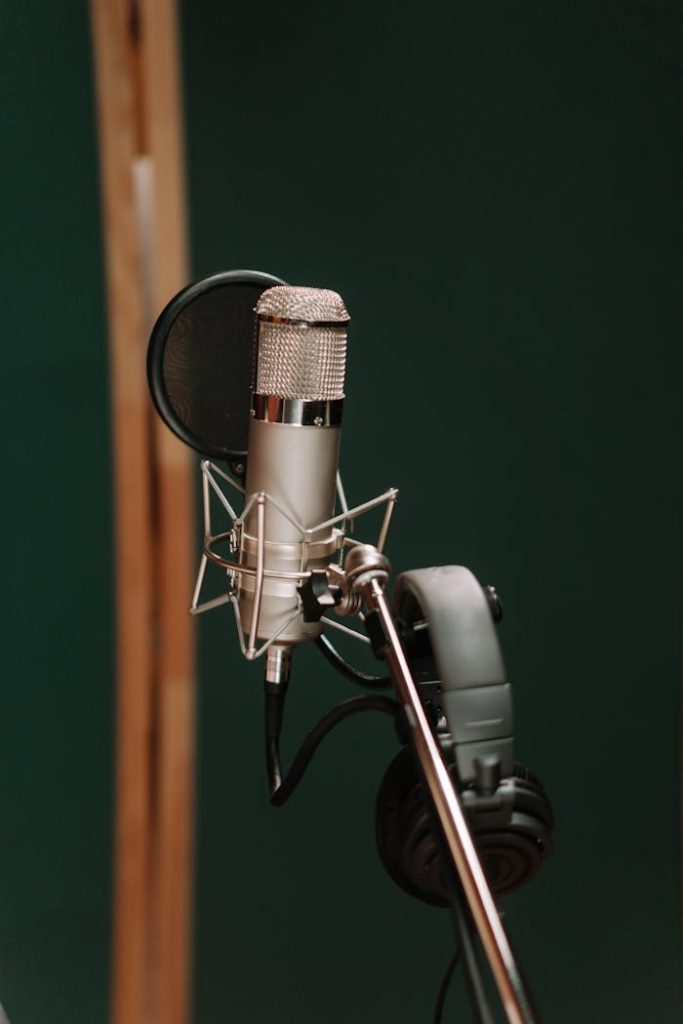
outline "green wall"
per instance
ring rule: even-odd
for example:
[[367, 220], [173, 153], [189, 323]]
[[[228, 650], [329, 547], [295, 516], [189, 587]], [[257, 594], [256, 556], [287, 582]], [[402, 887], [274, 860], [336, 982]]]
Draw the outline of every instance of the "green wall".
[[0, 70], [2, 161], [0, 204], [2, 283], [2, 367], [0, 386], [3, 432], [1, 525], [3, 594], [0, 774], [0, 998], [13, 1024], [104, 1024], [108, 1015], [112, 784], [112, 625], [111, 476], [98, 184], [86, 3], [24, 1], [0, 4]]
[[[196, 0], [183, 6], [183, 32], [195, 275], [240, 266], [263, 268], [296, 282], [339, 289], [353, 317], [343, 447], [346, 491], [359, 500], [390, 484], [403, 490], [389, 549], [396, 569], [458, 561], [499, 586], [506, 609], [503, 637], [516, 703], [518, 753], [541, 775], [555, 802], [557, 854], [532, 886], [508, 900], [507, 922], [545, 1017], [551, 1024], [672, 1024], [680, 1019], [679, 689], [680, 685], [680, 358], [674, 295], [678, 32], [672, 3], [233, 4]], [[240, 660], [229, 616], [216, 611], [202, 622], [195, 1024], [427, 1022], [452, 941], [446, 917], [409, 901], [382, 873], [373, 846], [373, 794], [396, 745], [385, 719], [348, 722], [326, 745], [291, 805], [277, 812], [267, 806], [261, 751], [261, 672]], [[289, 750], [322, 710], [350, 691], [307, 649], [297, 654], [288, 725]]]

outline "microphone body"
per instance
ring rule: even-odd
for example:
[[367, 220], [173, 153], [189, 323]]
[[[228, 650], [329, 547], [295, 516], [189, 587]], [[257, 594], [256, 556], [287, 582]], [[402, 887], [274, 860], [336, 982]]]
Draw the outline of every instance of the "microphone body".
[[[327, 566], [338, 547], [340, 533], [332, 527], [305, 534], [334, 516], [340, 437], [348, 314], [338, 294], [322, 290], [281, 286], [263, 292], [256, 308], [258, 319], [256, 385], [252, 403], [245, 491], [247, 505], [253, 496], [267, 495], [265, 502], [254, 500], [246, 517], [241, 540], [241, 563], [254, 570], [258, 564], [259, 517], [264, 538], [263, 565], [265, 570], [260, 603], [256, 606], [256, 576], [240, 573], [239, 605], [242, 628], [247, 636], [264, 641], [278, 634], [268, 653], [266, 675], [276, 683], [286, 678], [292, 645], [318, 637], [323, 629], [319, 622], [305, 623], [301, 612], [292, 618], [299, 606], [297, 573]], [[268, 578], [269, 571], [294, 574], [291, 580]], [[278, 632], [290, 617], [292, 621]]]
[[[252, 494], [263, 492], [274, 498], [290, 519], [268, 501], [265, 507], [265, 569], [296, 573], [307, 568], [322, 568], [328, 564], [336, 546], [336, 538], [331, 529], [314, 537], [308, 545], [302, 545], [302, 532], [291, 520], [308, 529], [331, 518], [334, 513], [340, 434], [340, 428], [289, 424], [252, 419], [249, 437], [249, 456], [246, 483], [247, 500]], [[261, 640], [271, 637], [297, 606], [297, 582], [265, 578], [257, 634]], [[246, 520], [242, 540], [243, 563], [255, 568], [257, 561], [257, 509], [253, 507]], [[277, 637], [280, 642], [295, 643], [318, 637], [322, 628], [318, 623], [305, 623], [299, 616]], [[243, 575], [241, 582], [240, 611], [245, 633], [251, 628], [256, 577]]]

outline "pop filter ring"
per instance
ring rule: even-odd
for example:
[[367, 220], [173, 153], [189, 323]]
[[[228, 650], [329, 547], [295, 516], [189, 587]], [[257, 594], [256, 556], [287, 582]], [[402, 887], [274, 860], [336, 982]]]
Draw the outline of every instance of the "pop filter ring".
[[[166, 368], [165, 357], [167, 344], [178, 319], [191, 305], [208, 293], [219, 288], [254, 286], [254, 300], [267, 288], [285, 284], [283, 280], [266, 272], [247, 270], [232, 270], [218, 273], [192, 283], [184, 288], [173, 297], [159, 315], [151, 333], [147, 356], [147, 374], [151, 396], [156, 410], [168, 428], [182, 441], [203, 455], [233, 463], [245, 461], [247, 455], [246, 440], [248, 421], [244, 423], [242, 431], [246, 445], [238, 447], [229, 447], [212, 438], [204, 438], [195, 433], [180, 414], [169, 393], [165, 372]], [[254, 314], [254, 329], [249, 339], [242, 333], [237, 343], [245, 349], [244, 356], [250, 374], [253, 370], [255, 319]], [[229, 338], [230, 325], [226, 323], [226, 334]]]

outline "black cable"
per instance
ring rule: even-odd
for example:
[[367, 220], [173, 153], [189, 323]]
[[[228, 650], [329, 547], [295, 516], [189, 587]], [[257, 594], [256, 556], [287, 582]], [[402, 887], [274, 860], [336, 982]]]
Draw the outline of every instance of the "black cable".
[[316, 645], [330, 663], [343, 675], [351, 681], [366, 688], [380, 690], [392, 688], [392, 681], [390, 676], [376, 676], [357, 669], [343, 658], [324, 634], [315, 640]]
[[456, 969], [460, 958], [461, 949], [457, 947], [449, 962], [440, 985], [434, 1012], [433, 1024], [442, 1024], [444, 1010], [446, 998], [451, 980]]
[[282, 806], [289, 798], [301, 779], [322, 740], [336, 725], [351, 715], [365, 711], [380, 711], [396, 718], [401, 706], [393, 699], [379, 695], [367, 695], [351, 698], [326, 713], [306, 736], [294, 758], [287, 774], [283, 779], [279, 748], [279, 739], [283, 716], [286, 691], [281, 685], [265, 683], [265, 722], [266, 762], [270, 794], [270, 801], [273, 806]]

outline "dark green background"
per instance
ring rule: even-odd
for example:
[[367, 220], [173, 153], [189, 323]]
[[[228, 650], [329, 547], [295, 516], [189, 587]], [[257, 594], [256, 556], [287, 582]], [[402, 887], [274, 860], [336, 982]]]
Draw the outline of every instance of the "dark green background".
[[[342, 463], [348, 496], [360, 500], [391, 483], [402, 491], [389, 549], [396, 570], [459, 561], [499, 587], [506, 608], [503, 639], [516, 702], [518, 752], [544, 779], [557, 811], [557, 854], [531, 887], [507, 900], [509, 927], [548, 1024], [672, 1024], [680, 1019], [679, 779], [681, 418], [676, 247], [680, 25], [673, 3], [463, 3], [451, 5], [241, 5], [196, 0], [182, 9], [194, 275], [246, 265], [341, 291], [353, 316]], [[14, 1024], [104, 1024], [107, 1015], [111, 884], [112, 616], [111, 489], [100, 218], [86, 3], [22, 1], [0, 10], [3, 165], [2, 181], [4, 492], [4, 667], [0, 701], [0, 996]], [[396, 745], [384, 718], [349, 721], [329, 740], [289, 807], [268, 808], [261, 754], [261, 670], [240, 661], [229, 615], [216, 610], [201, 624], [195, 1024], [426, 1023], [452, 940], [445, 916], [409, 901], [382, 873], [373, 846], [373, 794]], [[297, 652], [286, 752], [318, 714], [349, 691], [310, 650]], [[448, 1019], [463, 1003], [455, 983]]]
[[[261, 267], [295, 282], [339, 289], [353, 317], [342, 451], [347, 492], [358, 501], [391, 484], [402, 490], [389, 549], [396, 570], [456, 561], [499, 586], [506, 609], [503, 639], [515, 696], [518, 752], [542, 776], [556, 805], [558, 854], [529, 889], [509, 900], [508, 924], [547, 1021], [553, 1024], [671, 1024], [680, 1020], [679, 767], [681, 420], [678, 320], [674, 298], [677, 101], [674, 5], [657, 3], [231, 4], [196, 0], [185, 5], [183, 20], [194, 268], [198, 275], [233, 266]], [[287, 1024], [426, 1023], [451, 942], [447, 919], [410, 901], [383, 874], [373, 849], [373, 800], [394, 745], [386, 720], [349, 721], [327, 745], [290, 806], [276, 812], [266, 806], [260, 735], [260, 670], [239, 661], [229, 617], [218, 612], [204, 622], [201, 665], [196, 1024], [277, 1020]], [[291, 744], [345, 689], [311, 651], [297, 653], [290, 706]]]
[[3, 606], [0, 714], [0, 998], [13, 1024], [104, 1024], [108, 1013], [111, 883], [113, 634], [111, 470], [105, 317], [102, 276], [100, 211], [87, 4], [25, 0], [0, 4], [0, 137], [2, 141], [0, 212], [2, 283], [2, 369], [0, 375], [3, 445], [0, 521]]

